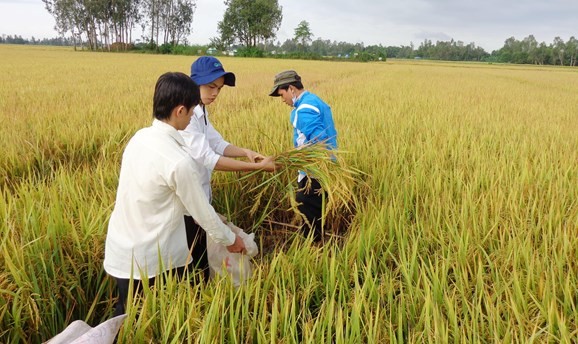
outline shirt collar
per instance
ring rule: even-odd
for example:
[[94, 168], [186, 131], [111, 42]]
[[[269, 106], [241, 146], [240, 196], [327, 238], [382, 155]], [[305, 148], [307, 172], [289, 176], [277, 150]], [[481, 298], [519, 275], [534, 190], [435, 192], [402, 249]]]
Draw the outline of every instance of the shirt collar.
[[202, 105], [199, 104], [194, 108], [193, 113], [197, 118], [202, 118], [206, 113], [206, 108], [204, 111]]
[[153, 119], [152, 127], [168, 135], [177, 141], [177, 143], [181, 146], [186, 146], [183, 138], [174, 127], [164, 122], [157, 119]]
[[306, 90], [302, 92], [297, 98], [297, 99], [294, 104], [294, 107], [298, 107], [299, 106], [302, 99], [305, 94], [310, 93]]

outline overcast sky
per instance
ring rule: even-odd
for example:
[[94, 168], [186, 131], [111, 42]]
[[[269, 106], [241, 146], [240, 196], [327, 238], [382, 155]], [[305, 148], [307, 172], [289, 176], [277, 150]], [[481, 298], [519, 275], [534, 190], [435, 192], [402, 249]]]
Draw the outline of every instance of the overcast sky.
[[[409, 45], [412, 41], [416, 47], [426, 38], [434, 41], [455, 39], [466, 43], [474, 42], [489, 52], [502, 47], [505, 40], [513, 35], [519, 41], [532, 33], [539, 42], [551, 43], [557, 35], [565, 41], [571, 36], [578, 37], [578, 0], [378, 0], [278, 0], [283, 9], [283, 20], [276, 39], [282, 42], [293, 37], [295, 28], [302, 19], [309, 22], [314, 39], [318, 38], [355, 43], [391, 45]], [[21, 35], [26, 38], [49, 38], [58, 36], [53, 26], [55, 21], [46, 10], [41, 0], [0, 0], [0, 34]], [[211, 37], [217, 36], [217, 24], [222, 18], [225, 8], [223, 0], [197, 0], [197, 9], [194, 16], [193, 31], [188, 40], [193, 43], [207, 44]]]

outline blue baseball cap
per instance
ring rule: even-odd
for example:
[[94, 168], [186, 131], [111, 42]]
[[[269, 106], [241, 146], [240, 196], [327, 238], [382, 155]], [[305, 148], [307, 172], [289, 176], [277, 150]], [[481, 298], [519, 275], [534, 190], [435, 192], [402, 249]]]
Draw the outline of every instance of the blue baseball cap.
[[222, 75], [224, 78], [224, 84], [231, 87], [235, 86], [236, 76], [231, 72], [225, 72], [221, 62], [216, 58], [212, 56], [201, 56], [191, 64], [191, 78], [199, 85], [203, 85], [208, 84], [221, 77]]

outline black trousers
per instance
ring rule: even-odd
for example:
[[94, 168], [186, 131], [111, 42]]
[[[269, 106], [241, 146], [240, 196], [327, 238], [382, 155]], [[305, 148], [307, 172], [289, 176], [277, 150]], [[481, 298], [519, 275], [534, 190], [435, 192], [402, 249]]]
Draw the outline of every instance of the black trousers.
[[[184, 216], [185, 227], [186, 231], [187, 243], [190, 250], [192, 249], [192, 261], [189, 265], [172, 269], [163, 273], [159, 277], [164, 278], [165, 275], [170, 274], [178, 278], [184, 280], [189, 274], [199, 276], [201, 281], [208, 282], [209, 278], [209, 267], [206, 246], [206, 232], [189, 216]], [[114, 316], [126, 313], [126, 303], [128, 298], [130, 279], [115, 278], [117, 283], [118, 299], [115, 308]], [[133, 279], [133, 296], [142, 293], [143, 284], [141, 280]], [[148, 278], [149, 286], [154, 285], [156, 277]], [[199, 278], [191, 278], [189, 281], [192, 285], [199, 282]]]
[[[298, 184], [300, 190], [296, 194], [296, 200], [298, 204], [298, 210], [306, 217], [309, 224], [305, 223], [302, 227], [302, 234], [307, 237], [312, 234], [314, 242], [318, 242], [322, 240], [323, 236], [323, 231], [321, 218], [322, 214], [323, 191], [317, 179], [305, 177]], [[309, 190], [305, 189], [308, 180], [311, 180], [311, 184]]]

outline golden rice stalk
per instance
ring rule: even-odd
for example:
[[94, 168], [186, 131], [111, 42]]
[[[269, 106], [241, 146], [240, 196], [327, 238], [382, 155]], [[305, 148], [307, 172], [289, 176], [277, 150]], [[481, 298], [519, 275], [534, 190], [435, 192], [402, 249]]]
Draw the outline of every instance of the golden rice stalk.
[[[297, 177], [299, 171], [305, 171], [308, 176], [317, 180], [326, 193], [322, 217], [336, 215], [345, 210], [352, 212], [352, 205], [356, 203], [354, 195], [354, 186], [358, 182], [357, 178], [363, 173], [346, 165], [345, 159], [339, 158], [344, 152], [332, 150], [328, 150], [324, 144], [311, 144], [300, 148], [280, 153], [275, 156], [275, 161], [278, 167], [274, 173], [254, 187], [249, 192], [259, 190], [250, 213], [254, 214], [261, 206], [263, 200], [267, 200], [267, 207], [278, 207], [287, 197], [293, 211], [298, 212], [295, 196], [297, 190]], [[305, 188], [311, 188], [310, 179]], [[271, 202], [271, 198], [279, 196], [276, 201]], [[254, 173], [244, 176], [246, 178], [255, 174]]]

